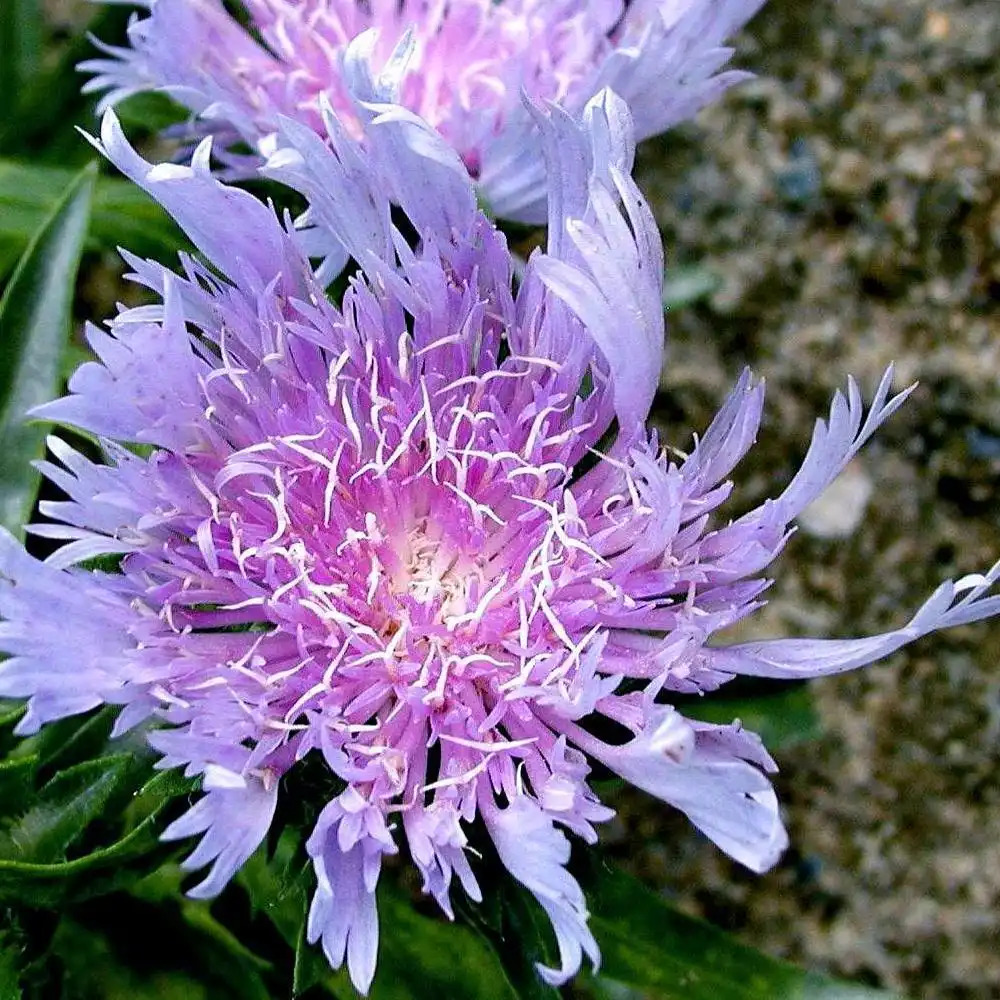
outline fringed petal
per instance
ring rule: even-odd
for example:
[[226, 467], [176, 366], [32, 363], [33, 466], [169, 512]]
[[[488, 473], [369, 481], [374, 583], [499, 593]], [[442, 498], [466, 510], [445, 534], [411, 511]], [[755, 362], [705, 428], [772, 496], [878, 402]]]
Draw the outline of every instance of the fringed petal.
[[184, 870], [195, 870], [212, 863], [208, 875], [187, 893], [193, 898], [206, 899], [218, 895], [238, 870], [263, 841], [271, 824], [277, 803], [277, 782], [271, 782], [269, 787], [259, 778], [251, 776], [245, 777], [220, 769], [206, 770], [203, 797], [183, 815], [165, 829], [160, 839], [168, 841], [181, 839], [203, 833], [199, 846], [183, 861]]
[[128, 630], [135, 618], [127, 600], [108, 590], [88, 573], [63, 571], [31, 558], [8, 532], [0, 528], [0, 651], [10, 657], [0, 662], [0, 697], [28, 698], [28, 711], [16, 728], [19, 735], [31, 735], [47, 722], [90, 710], [104, 703], [122, 704], [141, 697], [145, 686], [129, 687], [134, 672], [129, 653], [136, 648]]
[[91, 138], [92, 144], [130, 179], [142, 188], [170, 214], [209, 261], [237, 283], [246, 279], [248, 272], [267, 283], [283, 275], [288, 293], [297, 292], [302, 286], [303, 263], [276, 221], [272, 210], [248, 192], [222, 184], [208, 171], [212, 140], [206, 139], [197, 149], [189, 166], [173, 164], [152, 165], [142, 158], [127, 141], [115, 113], [109, 110], [103, 116], [100, 141]]
[[775, 769], [756, 736], [731, 726], [722, 738], [717, 728], [692, 725], [671, 706], [655, 705], [650, 708], [642, 728], [633, 740], [621, 747], [609, 747], [590, 737], [578, 735], [577, 742], [622, 778], [684, 812], [689, 820], [730, 856], [755, 872], [764, 872], [774, 865], [789, 842], [780, 818], [775, 792], [761, 768]]
[[595, 88], [610, 87], [629, 103], [635, 115], [639, 139], [663, 132], [695, 116], [701, 108], [718, 99], [730, 87], [751, 77], [750, 73], [738, 70], [720, 71], [734, 52], [722, 44], [745, 25], [763, 5], [764, 0], [721, 0], [680, 3], [651, 0], [629, 5], [617, 34], [617, 42], [597, 68], [591, 85]]
[[538, 964], [539, 975], [552, 986], [564, 983], [578, 971], [585, 953], [596, 970], [600, 961], [600, 951], [587, 925], [588, 915], [583, 890], [566, 869], [570, 854], [570, 845], [565, 835], [554, 827], [552, 820], [533, 799], [519, 794], [504, 808], [484, 808], [484, 819], [502, 862], [512, 876], [529, 890], [548, 915], [557, 939], [560, 961], [559, 969]]
[[35, 408], [31, 414], [41, 419], [72, 425], [99, 435], [121, 440], [133, 440], [165, 446], [181, 451], [202, 437], [206, 423], [199, 379], [210, 369], [193, 354], [179, 279], [165, 271], [163, 278], [164, 305], [158, 322], [137, 322], [136, 315], [125, 312], [111, 322], [111, 335], [91, 325], [87, 329], [88, 342], [101, 361], [82, 364], [70, 378], [69, 395]]
[[324, 808], [307, 843], [307, 851], [312, 858], [318, 884], [310, 907], [307, 922], [307, 937], [310, 943], [321, 941], [324, 953], [333, 968], [339, 968], [346, 961], [352, 982], [359, 992], [366, 994], [374, 977], [378, 948], [379, 932], [375, 893], [383, 853], [394, 850], [382, 821], [377, 838], [365, 834], [365, 823], [350, 820], [365, 814], [369, 809], [358, 794], [350, 790]]
[[851, 640], [783, 639], [736, 644], [725, 648], [705, 650], [713, 667], [736, 674], [781, 679], [791, 679], [830, 675], [865, 666], [885, 657], [914, 641], [935, 631], [983, 620], [1000, 614], [1000, 595], [985, 596], [1000, 577], [1000, 563], [996, 563], [985, 575], [976, 574], [957, 581], [948, 581], [940, 585], [905, 626], [874, 636]]
[[529, 266], [551, 292], [573, 311], [608, 363], [620, 427], [630, 436], [637, 435], [647, 416], [659, 379], [665, 343], [662, 298], [663, 255], [655, 219], [629, 174], [633, 152], [631, 119], [626, 105], [610, 91], [603, 91], [588, 104], [582, 125], [574, 125], [560, 109], [550, 107], [548, 117], [539, 115], [539, 126], [545, 136], [551, 183], [549, 252], [533, 257]]

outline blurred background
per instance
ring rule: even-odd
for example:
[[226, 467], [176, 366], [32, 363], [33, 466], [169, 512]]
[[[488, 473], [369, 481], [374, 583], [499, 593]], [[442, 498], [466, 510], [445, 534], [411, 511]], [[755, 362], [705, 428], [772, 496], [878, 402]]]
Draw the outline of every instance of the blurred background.
[[[771, 604], [752, 621], [753, 635], [859, 635], [899, 625], [942, 579], [988, 567], [1000, 554], [1000, 10], [997, 0], [772, 0], [737, 41], [735, 64], [759, 74], [693, 123], [642, 147], [637, 178], [653, 203], [667, 246], [670, 344], [655, 415], [667, 443], [683, 449], [706, 424], [745, 364], [768, 380], [768, 404], [759, 445], [740, 469], [739, 491], [727, 509], [733, 516], [781, 488], [805, 452], [813, 422], [851, 372], [869, 396], [886, 364], [895, 360], [897, 388], [919, 379], [919, 390], [808, 515], [777, 566]], [[728, 861], [682, 819], [641, 794], [613, 792], [620, 815], [604, 831], [611, 855], [683, 906], [776, 956], [928, 1000], [988, 1000], [1000, 994], [1000, 626], [957, 629], [864, 672], [779, 691], [764, 716], [743, 721], [763, 730], [782, 767], [778, 782], [794, 847], [767, 877], [751, 876]], [[102, 39], [121, 38], [128, 11], [72, 0], [43, 0], [47, 76], [26, 96], [18, 134], [0, 135], [0, 155], [37, 165], [20, 189], [8, 171], [0, 202], [4, 219], [30, 218], [44, 198], [45, 172], [85, 163], [91, 153], [67, 122], [93, 123], [70, 66], [91, 51], [83, 33], [98, 17]], [[121, 193], [101, 188], [75, 306], [78, 321], [109, 316], [117, 300], [135, 295], [120, 283], [121, 266], [100, 229], [113, 230]], [[135, 210], [129, 248], [155, 255], [164, 224]], [[132, 131], [155, 131], [154, 105], [132, 111]], [[724, 703], [686, 706], [691, 715], [729, 720]], [[0, 241], [0, 270], [6, 273], [20, 248]], [[4, 53], [7, 102], [17, 53]], [[66, 124], [50, 125], [53, 106]]]

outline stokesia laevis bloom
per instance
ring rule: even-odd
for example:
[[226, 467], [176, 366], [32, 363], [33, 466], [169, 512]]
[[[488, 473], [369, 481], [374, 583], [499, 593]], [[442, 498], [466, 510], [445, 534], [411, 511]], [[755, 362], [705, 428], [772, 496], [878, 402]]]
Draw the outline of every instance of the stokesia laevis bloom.
[[[224, 10], [221, 0], [148, 0], [149, 15], [131, 23], [128, 48], [102, 46], [106, 57], [83, 62], [81, 69], [94, 75], [84, 89], [106, 92], [101, 109], [137, 92], [163, 88], [198, 117], [193, 135], [216, 134], [217, 150], [237, 173], [254, 159], [226, 157], [224, 148], [239, 144], [267, 152], [280, 135], [279, 115], [296, 118], [323, 136], [322, 101], [327, 100], [349, 130], [358, 133], [352, 62], [365, 61], [376, 77], [386, 69], [387, 98], [397, 100], [436, 127], [461, 156], [492, 212], [504, 218], [536, 223], [545, 220], [544, 164], [522, 94], [558, 103], [576, 115], [601, 87], [611, 87], [631, 105], [639, 139], [658, 134], [689, 118], [748, 73], [722, 70], [732, 52], [723, 44], [761, 7], [763, 0], [377, 0], [243, 0], [250, 23], [261, 44]], [[378, 34], [350, 45], [371, 28]]]
[[[192, 895], [214, 896], [265, 838], [288, 772], [310, 754], [329, 767], [331, 794], [306, 842], [317, 880], [306, 931], [363, 991], [374, 977], [378, 936], [375, 893], [382, 860], [405, 843], [428, 891], [450, 916], [453, 875], [473, 901], [481, 896], [466, 837], [477, 817], [510, 874], [530, 891], [551, 919], [561, 960], [539, 974], [557, 984], [598, 954], [581, 888], [568, 871], [569, 831], [593, 843], [596, 824], [612, 815], [587, 785], [589, 757], [678, 809], [731, 856], [757, 872], [772, 866], [787, 842], [768, 775], [776, 766], [754, 733], [684, 718], [669, 702], [674, 692], [710, 692], [737, 674], [800, 678], [860, 667], [935, 629], [995, 615], [1000, 598], [986, 593], [1000, 572], [943, 584], [904, 627], [868, 639], [720, 643], [718, 634], [762, 605], [765, 568], [783, 548], [793, 519], [824, 489], [901, 401], [885, 375], [867, 412], [853, 382], [817, 425], [800, 471], [779, 495], [732, 522], [712, 517], [733, 488], [727, 477], [757, 435], [764, 388], [746, 374], [686, 458], [664, 451], [644, 427], [662, 363], [661, 248], [652, 217], [631, 179], [632, 127], [625, 104], [603, 91], [578, 123], [558, 108], [534, 109], [553, 182], [547, 248], [531, 256], [516, 287], [504, 238], [479, 209], [459, 156], [408, 110], [382, 108], [369, 125], [363, 149], [330, 119], [327, 139], [289, 119], [266, 172], [308, 196], [313, 224], [332, 233], [359, 266], [339, 307], [327, 300], [296, 240], [261, 202], [212, 178], [205, 144], [189, 166], [150, 166], [128, 146], [111, 112], [102, 127], [103, 152], [174, 215], [208, 262], [184, 259], [182, 275], [129, 256], [137, 280], [160, 296], [160, 304], [128, 309], [88, 338], [100, 360], [80, 367], [66, 396], [37, 414], [96, 434], [108, 460], [98, 465], [53, 437], [44, 472], [68, 497], [40, 507], [50, 521], [31, 530], [66, 543], [42, 563], [4, 534], [0, 553], [0, 695], [29, 698], [21, 732], [104, 703], [121, 706], [118, 731], [155, 715], [149, 740], [167, 766], [202, 776], [203, 795], [163, 836], [203, 836], [186, 867], [211, 867]], [[121, 573], [88, 571], [77, 562], [120, 552]], [[413, 247], [393, 225], [387, 191], [420, 239]]]

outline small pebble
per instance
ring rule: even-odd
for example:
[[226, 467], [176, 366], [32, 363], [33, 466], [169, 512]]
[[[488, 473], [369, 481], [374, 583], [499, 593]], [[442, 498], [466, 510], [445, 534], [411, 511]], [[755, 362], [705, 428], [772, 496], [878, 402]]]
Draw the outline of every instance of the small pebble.
[[798, 523], [807, 534], [822, 539], [841, 539], [849, 537], [860, 524], [873, 490], [872, 481], [859, 463], [855, 461], [811, 504], [800, 515]]

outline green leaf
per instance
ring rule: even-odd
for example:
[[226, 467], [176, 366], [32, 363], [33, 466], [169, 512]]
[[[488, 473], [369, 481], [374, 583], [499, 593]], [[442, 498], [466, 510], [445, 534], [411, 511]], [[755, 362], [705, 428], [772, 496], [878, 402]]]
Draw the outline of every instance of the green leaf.
[[781, 962], [740, 943], [726, 933], [701, 920], [680, 913], [638, 881], [622, 873], [609, 870], [596, 863], [586, 882], [592, 927], [603, 954], [600, 975], [590, 981], [591, 994], [603, 1000], [766, 1000], [891, 1000], [891, 993], [834, 980]]
[[125, 816], [127, 827], [122, 836], [107, 846], [95, 849], [73, 860], [54, 863], [37, 863], [0, 859], [0, 903], [4, 900], [38, 906], [57, 906], [68, 900], [78, 900], [100, 895], [141, 880], [150, 868], [181, 848], [176, 845], [164, 845], [158, 840], [164, 825], [163, 815], [180, 796], [187, 796], [194, 784], [175, 770], [157, 774], [147, 781], [134, 796]]
[[23, 741], [12, 732], [14, 728], [24, 715], [25, 707], [23, 702], [5, 699], [0, 701], [0, 758], [5, 757], [22, 746]]
[[292, 993], [294, 997], [318, 985], [323, 985], [336, 996], [351, 1000], [355, 994], [350, 987], [343, 988], [339, 978], [335, 978], [320, 949], [309, 945], [305, 940], [306, 918], [312, 879], [300, 851], [301, 838], [291, 829], [285, 828], [278, 840], [273, 855], [269, 859], [265, 849], [258, 850], [245, 864], [236, 877], [248, 895], [253, 913], [264, 915], [272, 924], [286, 944], [294, 950]]
[[816, 737], [820, 731], [819, 718], [815, 710], [809, 684], [800, 683], [785, 687], [775, 687], [774, 692], [757, 695], [728, 696], [725, 692], [677, 704], [686, 715], [697, 720], [718, 724], [729, 724], [738, 718], [745, 728], [759, 734], [768, 750], [774, 751]]
[[301, 838], [293, 829], [287, 828], [281, 833], [271, 858], [263, 848], [255, 852], [237, 874], [236, 879], [248, 895], [253, 912], [265, 915], [289, 946], [295, 947], [300, 927], [303, 923], [311, 886], [311, 867], [300, 848]]
[[20, 956], [13, 941], [7, 933], [0, 932], [0, 1000], [20, 1000], [22, 995], [19, 983], [20, 977]]
[[51, 398], [56, 392], [62, 354], [67, 338], [77, 271], [87, 230], [96, 167], [90, 165], [70, 182], [49, 216], [34, 235], [0, 301], [0, 441], [0, 524], [19, 532], [24, 521], [29, 519], [38, 489], [39, 475], [29, 463], [43, 454], [45, 427], [25, 421], [26, 410]]
[[350, 1000], [355, 992], [343, 972], [333, 973], [321, 949], [308, 943], [306, 935], [306, 920], [303, 918], [295, 945], [292, 990], [293, 996], [297, 997], [316, 986], [323, 986], [325, 990], [340, 1000]]
[[446, 997], [466, 996], [478, 1000], [512, 1000], [537, 996], [558, 997], [558, 993], [543, 985], [547, 993], [521, 992], [509, 984], [495, 956], [480, 938], [466, 927], [448, 922], [442, 918], [425, 916], [416, 909], [413, 900], [386, 881], [379, 895], [380, 924], [385, 928], [380, 948], [378, 969], [371, 993], [371, 1000], [439, 1000]]
[[24, 705], [21, 701], [10, 699], [0, 699], [0, 728], [3, 728], [15, 725], [23, 715], [25, 710]]
[[43, 864], [62, 858], [66, 851], [91, 823], [101, 815], [114, 795], [122, 790], [127, 781], [131, 758], [125, 754], [81, 763], [60, 773], [41, 789], [37, 802], [0, 836], [0, 860]]
[[0, 122], [13, 118], [15, 104], [25, 85], [37, 71], [41, 63], [42, 21], [41, 4], [36, 0], [4, 0], [0, 7], [0, 51], [4, 55], [0, 60]]
[[271, 970], [271, 964], [258, 956], [248, 948], [229, 930], [212, 916], [208, 904], [185, 899], [180, 905], [182, 917], [198, 938], [201, 948], [206, 946], [213, 955], [213, 964], [220, 965], [220, 958], [224, 956], [225, 962], [244, 975], [246, 980], [241, 996], [258, 1000], [271, 1000], [269, 993], [264, 987], [259, 975]]
[[19, 232], [12, 236], [5, 228], [6, 220], [0, 218], [0, 283], [14, 270], [28, 240]]
[[24, 810], [33, 791], [38, 759], [32, 756], [0, 760], [0, 817], [15, 815]]
[[51, 772], [116, 751], [107, 748], [114, 717], [120, 709], [112, 706], [106, 706], [99, 710], [54, 721], [42, 727], [38, 733], [24, 740], [16, 753], [27, 752], [37, 756], [40, 767]]
[[559, 992], [539, 978], [536, 963], [551, 965], [553, 957], [549, 943], [552, 933], [548, 920], [529, 893], [514, 882], [507, 873], [492, 866], [482, 879], [484, 899], [481, 904], [472, 903], [463, 896], [456, 898], [456, 910], [467, 924], [475, 930], [494, 953], [515, 996], [524, 1000], [557, 1000]]
[[[110, 250], [123, 246], [141, 256], [152, 256], [168, 261], [180, 250], [190, 245], [164, 210], [138, 187], [120, 178], [100, 176], [97, 181], [87, 248]], [[4, 274], [3, 267], [5, 248], [22, 249], [41, 224], [73, 176], [73, 172], [62, 167], [0, 159], [0, 275]]]

